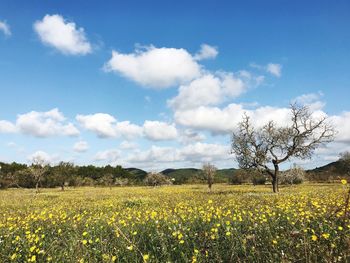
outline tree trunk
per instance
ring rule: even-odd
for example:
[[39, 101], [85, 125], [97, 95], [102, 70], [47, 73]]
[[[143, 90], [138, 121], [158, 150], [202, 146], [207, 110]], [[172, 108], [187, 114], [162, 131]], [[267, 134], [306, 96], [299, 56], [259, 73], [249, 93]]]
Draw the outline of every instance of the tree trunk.
[[278, 182], [276, 177], [274, 175], [272, 178], [272, 182], [273, 192], [276, 193], [278, 192]]
[[274, 193], [278, 193], [279, 192], [278, 179], [279, 171], [279, 167], [277, 161], [273, 161], [274, 169], [274, 173], [272, 177], [272, 181], [273, 191]]
[[39, 193], [39, 181], [37, 181], [35, 185], [36, 193]]

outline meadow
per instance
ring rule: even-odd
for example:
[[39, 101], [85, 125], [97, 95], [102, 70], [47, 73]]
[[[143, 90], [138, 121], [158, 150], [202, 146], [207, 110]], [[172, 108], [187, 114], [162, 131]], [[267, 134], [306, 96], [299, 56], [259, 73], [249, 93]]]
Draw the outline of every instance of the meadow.
[[345, 262], [350, 261], [350, 222], [345, 208], [347, 184], [308, 184], [282, 188], [279, 194], [271, 194], [271, 186], [249, 186], [215, 185], [210, 193], [205, 185], [194, 185], [153, 187], [75, 188], [69, 188], [64, 191], [57, 189], [42, 189], [38, 195], [33, 189], [11, 189], [0, 191], [0, 262]]

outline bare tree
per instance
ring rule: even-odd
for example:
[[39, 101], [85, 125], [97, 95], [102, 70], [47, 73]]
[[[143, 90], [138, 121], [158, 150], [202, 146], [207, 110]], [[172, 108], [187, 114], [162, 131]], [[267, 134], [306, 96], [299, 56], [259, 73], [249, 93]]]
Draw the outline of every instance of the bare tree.
[[[299, 106], [293, 103], [291, 106], [291, 122], [285, 126], [281, 127], [271, 120], [266, 125], [259, 129], [254, 128], [248, 115], [244, 115], [242, 120], [239, 124], [237, 132], [234, 132], [232, 138], [232, 151], [235, 155], [240, 167], [245, 169], [254, 168], [264, 171], [271, 177], [273, 190], [274, 192], [278, 192], [279, 165], [284, 162], [292, 158], [305, 159], [311, 157], [315, 149], [321, 145], [332, 141], [335, 134], [334, 128], [329, 123], [326, 117], [316, 119], [309, 110], [307, 106]], [[267, 165], [272, 162], [272, 169]]]
[[48, 166], [44, 159], [43, 159], [39, 157], [35, 157], [33, 160], [32, 164], [29, 168], [30, 173], [34, 179], [35, 183], [36, 193], [40, 192], [39, 191], [39, 185], [41, 180], [44, 175], [48, 170]]
[[202, 169], [208, 184], [209, 190], [211, 191], [212, 186], [214, 182], [214, 179], [217, 168], [213, 165], [209, 163], [207, 163], [203, 165]]
[[346, 175], [350, 176], [350, 152], [348, 151], [347, 151], [340, 153], [339, 157], [340, 155], [339, 161], [342, 166], [342, 169]]

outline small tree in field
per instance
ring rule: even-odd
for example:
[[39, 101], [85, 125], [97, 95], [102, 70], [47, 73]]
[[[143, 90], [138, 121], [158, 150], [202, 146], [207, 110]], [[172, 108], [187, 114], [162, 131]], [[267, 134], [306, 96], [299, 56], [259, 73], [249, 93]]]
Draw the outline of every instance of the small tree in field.
[[62, 191], [64, 191], [65, 184], [69, 181], [70, 177], [74, 175], [73, 174], [75, 170], [74, 164], [69, 162], [61, 162], [54, 168], [55, 174], [54, 172], [55, 178], [60, 186]]
[[[238, 130], [232, 134], [232, 151], [235, 155], [240, 167], [246, 169], [255, 168], [266, 172], [271, 178], [272, 182], [273, 192], [278, 192], [279, 166], [282, 163], [292, 158], [306, 159], [311, 157], [316, 148], [325, 143], [332, 141], [335, 133], [334, 128], [327, 122], [327, 118], [323, 117], [319, 119], [315, 119], [312, 114], [306, 106], [298, 106], [294, 103], [291, 107], [291, 122], [285, 126], [277, 126], [275, 122], [271, 120], [266, 125], [261, 128], [254, 128], [248, 116], [244, 115], [243, 120], [239, 123]], [[267, 165], [271, 163], [273, 167], [272, 169]]]
[[217, 168], [213, 165], [209, 163], [205, 163], [202, 168], [203, 172], [208, 184], [209, 189], [211, 192], [212, 185], [213, 185], [216, 172]]
[[43, 159], [39, 157], [35, 157], [33, 160], [32, 165], [28, 168], [30, 173], [34, 180], [35, 184], [36, 193], [40, 192], [39, 191], [39, 185], [42, 178], [48, 170], [48, 166], [44, 159]]

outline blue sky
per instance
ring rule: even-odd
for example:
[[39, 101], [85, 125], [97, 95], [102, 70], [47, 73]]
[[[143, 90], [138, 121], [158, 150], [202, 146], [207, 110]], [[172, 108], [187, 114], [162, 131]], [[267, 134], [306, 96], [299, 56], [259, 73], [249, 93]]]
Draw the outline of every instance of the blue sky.
[[337, 153], [350, 149], [350, 109], [348, 101], [350, 94], [350, 30], [350, 3], [345, 1], [133, 1], [45, 1], [0, 1], [0, 89], [1, 93], [0, 114], [0, 160], [9, 161], [30, 162], [33, 156], [40, 155], [54, 163], [60, 160], [72, 161], [78, 164], [119, 164], [157, 170], [168, 167], [199, 166], [208, 160], [220, 167], [235, 166], [233, 155], [229, 155], [230, 135], [243, 112], [249, 112], [258, 126], [269, 117], [284, 123], [289, 102], [294, 100], [309, 105], [315, 112], [328, 115], [339, 131], [335, 142], [317, 151], [313, 160], [299, 163], [306, 167], [321, 165], [337, 158]]

